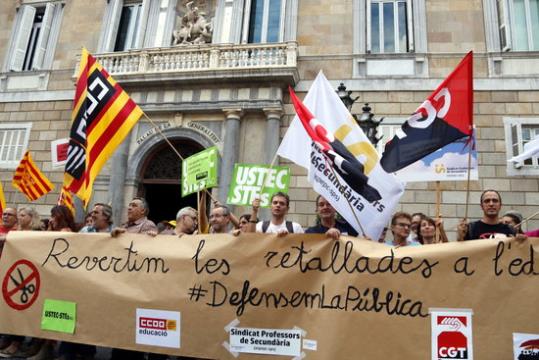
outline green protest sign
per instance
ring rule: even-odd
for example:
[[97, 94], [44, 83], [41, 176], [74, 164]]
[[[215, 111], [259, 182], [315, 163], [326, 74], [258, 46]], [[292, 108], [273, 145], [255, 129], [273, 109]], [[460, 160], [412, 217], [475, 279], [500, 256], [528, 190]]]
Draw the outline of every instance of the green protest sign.
[[45, 299], [43, 307], [43, 310], [41, 322], [41, 329], [66, 333], [73, 334], [75, 330], [76, 320], [76, 302], [49, 299]]
[[217, 185], [217, 175], [218, 153], [217, 147], [211, 147], [187, 158], [182, 163], [182, 197], [186, 196], [204, 189], [213, 187]]
[[[272, 167], [265, 165], [235, 164], [227, 199], [227, 204], [242, 205], [250, 205], [256, 196], [261, 198], [261, 207], [269, 207], [271, 195], [279, 191], [288, 192], [290, 177], [290, 168], [277, 166]], [[265, 182], [265, 186], [261, 185]], [[262, 194], [259, 193], [262, 189]]]

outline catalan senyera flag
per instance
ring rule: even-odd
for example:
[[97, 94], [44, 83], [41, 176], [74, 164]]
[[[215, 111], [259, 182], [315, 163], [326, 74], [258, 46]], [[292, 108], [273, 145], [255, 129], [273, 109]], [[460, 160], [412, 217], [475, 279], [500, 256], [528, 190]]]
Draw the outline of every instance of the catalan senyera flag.
[[58, 198], [57, 205], [63, 205], [67, 207], [74, 216], [75, 214], [75, 208], [73, 200], [73, 197], [70, 191], [64, 186], [63, 186], [61, 190]]
[[12, 185], [23, 193], [30, 201], [34, 201], [52, 190], [54, 186], [45, 175], [41, 172], [32, 159], [29, 151], [26, 151], [18, 166], [15, 171], [12, 182]]
[[143, 114], [142, 110], [138, 106], [87, 50], [83, 49], [80, 63], [71, 119], [72, 123], [66, 164], [64, 176], [64, 187], [75, 194], [87, 205], [92, 193], [93, 182], [106, 162], [121, 143], [132, 128]]
[[4, 194], [2, 185], [0, 182], [0, 217], [3, 213], [3, 211], [6, 207], [5, 197]]

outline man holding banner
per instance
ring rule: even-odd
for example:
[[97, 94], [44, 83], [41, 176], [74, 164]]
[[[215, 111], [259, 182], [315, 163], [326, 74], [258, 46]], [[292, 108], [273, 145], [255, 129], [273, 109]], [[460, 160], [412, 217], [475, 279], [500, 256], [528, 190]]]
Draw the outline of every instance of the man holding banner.
[[357, 236], [358, 234], [348, 223], [339, 221], [336, 218], [337, 212], [329, 202], [323, 197], [319, 195], [316, 200], [316, 212], [319, 218], [319, 223], [306, 229], [305, 233], [313, 233], [324, 234], [331, 239], [338, 240], [341, 234], [344, 235]]
[[271, 233], [276, 234], [279, 236], [284, 236], [290, 233], [304, 233], [303, 229], [300, 224], [286, 220], [286, 215], [289, 209], [289, 196], [282, 192], [276, 192], [271, 198], [271, 220], [261, 221], [256, 224], [256, 232], [261, 233]]

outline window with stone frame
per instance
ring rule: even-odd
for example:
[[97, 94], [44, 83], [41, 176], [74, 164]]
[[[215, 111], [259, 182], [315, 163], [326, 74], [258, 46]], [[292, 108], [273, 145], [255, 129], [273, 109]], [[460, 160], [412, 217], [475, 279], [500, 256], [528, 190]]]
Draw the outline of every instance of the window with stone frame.
[[63, 4], [59, 2], [52, 2], [47, 2], [42, 5], [30, 5], [24, 4], [18, 8], [10, 43], [4, 68], [8, 71], [14, 71], [14, 72], [39, 70], [51, 68], [54, 53], [58, 37], [63, 9]]
[[9, 169], [13, 169], [17, 167], [23, 155], [27, 148], [28, 144], [31, 127], [31, 123], [12, 123], [10, 124], [0, 124], [0, 168]]
[[216, 0], [216, 5], [213, 43], [270, 43], [292, 41], [296, 39], [297, 23], [298, 0]]
[[250, 0], [251, 4], [250, 9], [249, 16], [247, 40], [248, 43], [269, 43], [282, 42], [283, 40], [284, 13], [286, 4], [286, 0]]
[[[528, 142], [539, 136], [539, 118], [503, 118], [504, 125], [507, 160], [522, 153], [524, 149], [524, 145]], [[520, 163], [507, 162], [507, 171], [508, 175], [539, 175], [539, 156], [535, 156]]]
[[412, 18], [411, 8], [412, 4], [411, 0], [371, 0], [367, 2], [367, 19], [368, 37], [367, 42], [371, 53], [403, 53], [413, 51], [413, 36], [408, 36], [409, 32], [413, 32], [413, 26], [408, 24], [408, 19]]
[[494, 0], [496, 3], [496, 9], [498, 25], [500, 50], [505, 51], [539, 51], [539, 0]]
[[108, 0], [106, 6], [98, 48], [98, 52], [126, 51], [134, 49], [171, 46], [172, 42], [172, 34], [176, 19], [177, 11], [177, 7], [181, 1], [175, 0]]
[[428, 60], [425, 55], [427, 51], [426, 7], [425, 0], [353, 0], [353, 58], [354, 64], [353, 69], [354, 77], [383, 76], [400, 76], [423, 77], [428, 76]]

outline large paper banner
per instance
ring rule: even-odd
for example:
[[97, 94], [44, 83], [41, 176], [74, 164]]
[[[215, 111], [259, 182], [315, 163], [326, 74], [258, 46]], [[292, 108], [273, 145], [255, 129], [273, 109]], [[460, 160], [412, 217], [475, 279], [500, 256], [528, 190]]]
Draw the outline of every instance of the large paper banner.
[[470, 143], [468, 136], [449, 144], [395, 173], [401, 181], [408, 182], [441, 181], [466, 181], [468, 178], [468, 158], [471, 145], [472, 147], [471, 159], [470, 166], [471, 169], [470, 174], [470, 180], [478, 180], [478, 168], [477, 153], [475, 145], [475, 133], [474, 138]]
[[[323, 235], [291, 234], [283, 238], [264, 234], [232, 235], [156, 236], [125, 234], [113, 239], [109, 234], [86, 234], [18, 231], [10, 233], [0, 263], [2, 294], [0, 301], [0, 332], [156, 353], [214, 359], [338, 359], [430, 359], [433, 346], [439, 359], [513, 359], [513, 334], [539, 334], [537, 303], [539, 296], [539, 237], [520, 242], [496, 239], [396, 248], [370, 241], [345, 237], [338, 241], [326, 240]], [[74, 333], [41, 327], [44, 310], [58, 319], [74, 319]], [[48, 298], [76, 305], [76, 317], [62, 307], [50, 308]]]
[[260, 198], [262, 207], [269, 207], [271, 196], [279, 191], [287, 193], [290, 179], [290, 171], [289, 167], [261, 165], [235, 164], [227, 199], [227, 204], [240, 205], [251, 205], [256, 196]]
[[187, 158], [182, 161], [182, 197], [217, 185], [217, 175], [218, 153], [217, 147], [211, 147]]

